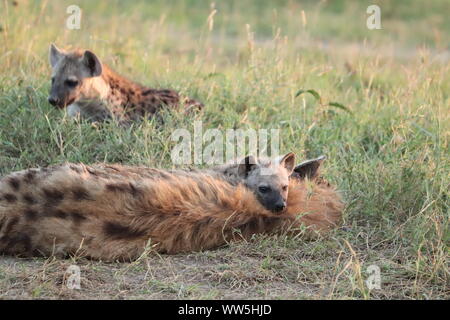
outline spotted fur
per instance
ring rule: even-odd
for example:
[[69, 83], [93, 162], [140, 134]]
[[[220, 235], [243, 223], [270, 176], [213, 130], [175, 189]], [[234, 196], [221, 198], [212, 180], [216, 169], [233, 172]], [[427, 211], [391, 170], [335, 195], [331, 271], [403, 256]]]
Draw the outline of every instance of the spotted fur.
[[124, 77], [115, 72], [105, 64], [91, 51], [78, 49], [70, 51], [61, 50], [52, 44], [50, 48], [50, 63], [52, 67], [52, 84], [49, 97], [49, 103], [61, 108], [67, 107], [68, 115], [72, 117], [80, 116], [93, 121], [102, 121], [114, 118], [124, 124], [129, 124], [133, 121], [156, 114], [162, 107], [177, 107], [182, 104], [188, 110], [204, 107], [201, 103], [195, 100], [180, 96], [176, 91], [168, 89], [153, 89], [143, 86]]
[[168, 171], [143, 167], [131, 167], [101, 164], [90, 166], [79, 164], [65, 164], [46, 168], [26, 170], [10, 174], [0, 180], [0, 253], [26, 255], [85, 255], [91, 258], [106, 260], [132, 260], [140, 256], [147, 247], [159, 252], [171, 254], [211, 249], [224, 245], [230, 241], [250, 238], [257, 233], [298, 232], [298, 227], [303, 226], [319, 232], [325, 232], [336, 226], [340, 222], [343, 204], [333, 187], [307, 179], [290, 178], [288, 206], [284, 213], [275, 214], [265, 209], [252, 192], [242, 184], [231, 184], [220, 174], [213, 171]]

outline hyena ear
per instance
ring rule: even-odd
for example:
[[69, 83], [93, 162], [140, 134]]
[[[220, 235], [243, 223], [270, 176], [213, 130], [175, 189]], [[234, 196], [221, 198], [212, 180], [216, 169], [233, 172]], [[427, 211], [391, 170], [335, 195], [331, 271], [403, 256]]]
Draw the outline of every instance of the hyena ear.
[[64, 54], [60, 49], [56, 47], [56, 45], [52, 43], [50, 46], [49, 53], [49, 61], [52, 68], [56, 65], [59, 60], [64, 56]]
[[248, 176], [249, 173], [257, 167], [256, 157], [250, 155], [248, 156], [246, 156], [241, 162], [238, 167], [238, 174], [239, 176], [244, 178]]
[[295, 154], [291, 152], [285, 155], [279, 160], [279, 164], [283, 167], [288, 171], [288, 174], [291, 174], [294, 169], [295, 163]]
[[317, 177], [319, 173], [319, 169], [322, 163], [326, 158], [326, 157], [322, 155], [323, 156], [317, 157], [319, 158], [307, 160], [301, 163], [294, 168], [294, 172], [292, 173], [291, 177], [299, 179], [303, 179], [307, 178], [309, 179], [313, 179]]
[[87, 67], [88, 71], [92, 78], [93, 77], [100, 76], [102, 73], [102, 65], [100, 61], [96, 55], [92, 52], [88, 50], [87, 49], [84, 53], [82, 60], [83, 64]]

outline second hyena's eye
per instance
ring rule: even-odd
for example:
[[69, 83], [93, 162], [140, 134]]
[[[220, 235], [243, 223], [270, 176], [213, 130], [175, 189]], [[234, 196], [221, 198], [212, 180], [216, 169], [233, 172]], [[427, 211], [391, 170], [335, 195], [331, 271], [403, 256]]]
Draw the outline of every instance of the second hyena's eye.
[[266, 186], [260, 186], [258, 189], [260, 193], [266, 193], [270, 191], [270, 188]]
[[67, 79], [65, 82], [66, 85], [70, 87], [76, 87], [78, 85], [79, 81], [77, 80], [75, 80]]
[[284, 191], [287, 191], [288, 190], [288, 186], [286, 185], [282, 187], [283, 192]]

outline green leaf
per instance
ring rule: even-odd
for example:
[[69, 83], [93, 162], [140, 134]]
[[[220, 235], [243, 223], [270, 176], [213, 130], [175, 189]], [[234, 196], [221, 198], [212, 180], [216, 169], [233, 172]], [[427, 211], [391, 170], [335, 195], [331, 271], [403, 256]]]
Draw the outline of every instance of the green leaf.
[[341, 109], [353, 115], [353, 112], [350, 110], [345, 106], [340, 103], [336, 102], [331, 102], [327, 105], [331, 106]]
[[300, 90], [296, 93], [295, 97], [297, 97], [306, 92], [306, 93], [310, 93], [313, 97], [314, 96], [317, 101], [321, 101], [321, 98], [318, 92], [312, 89], [308, 89], [310, 90]]

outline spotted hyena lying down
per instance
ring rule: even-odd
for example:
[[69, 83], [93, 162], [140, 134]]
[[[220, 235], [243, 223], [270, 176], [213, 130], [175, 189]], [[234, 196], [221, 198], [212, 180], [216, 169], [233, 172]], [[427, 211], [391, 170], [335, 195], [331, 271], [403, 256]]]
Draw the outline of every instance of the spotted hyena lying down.
[[67, 108], [68, 115], [72, 117], [78, 116], [93, 121], [100, 122], [105, 120], [114, 119], [118, 120], [121, 124], [128, 125], [133, 121], [139, 120], [143, 117], [151, 117], [164, 107], [175, 107], [182, 105], [187, 110], [203, 108], [203, 103], [187, 97], [181, 97], [178, 92], [170, 89], [154, 89], [143, 86], [117, 73], [105, 64], [91, 51], [82, 49], [66, 50], [57, 48], [53, 43], [50, 47], [49, 61], [52, 68], [51, 87], [48, 99], [49, 103], [59, 108]]
[[271, 211], [264, 207], [252, 191], [242, 183], [232, 184], [222, 173], [213, 170], [197, 171], [175, 171], [101, 164], [90, 166], [79, 164], [66, 164], [40, 169], [31, 169], [10, 174], [0, 179], [0, 253], [27, 255], [61, 255], [76, 254], [104, 260], [128, 260], [137, 258], [147, 248], [164, 253], [174, 253], [204, 250], [218, 247], [236, 239], [248, 239], [255, 233], [299, 232], [298, 227], [304, 226], [319, 232], [326, 232], [340, 222], [343, 205], [334, 188], [316, 176], [320, 160], [296, 166], [289, 180], [287, 206], [282, 212]]

